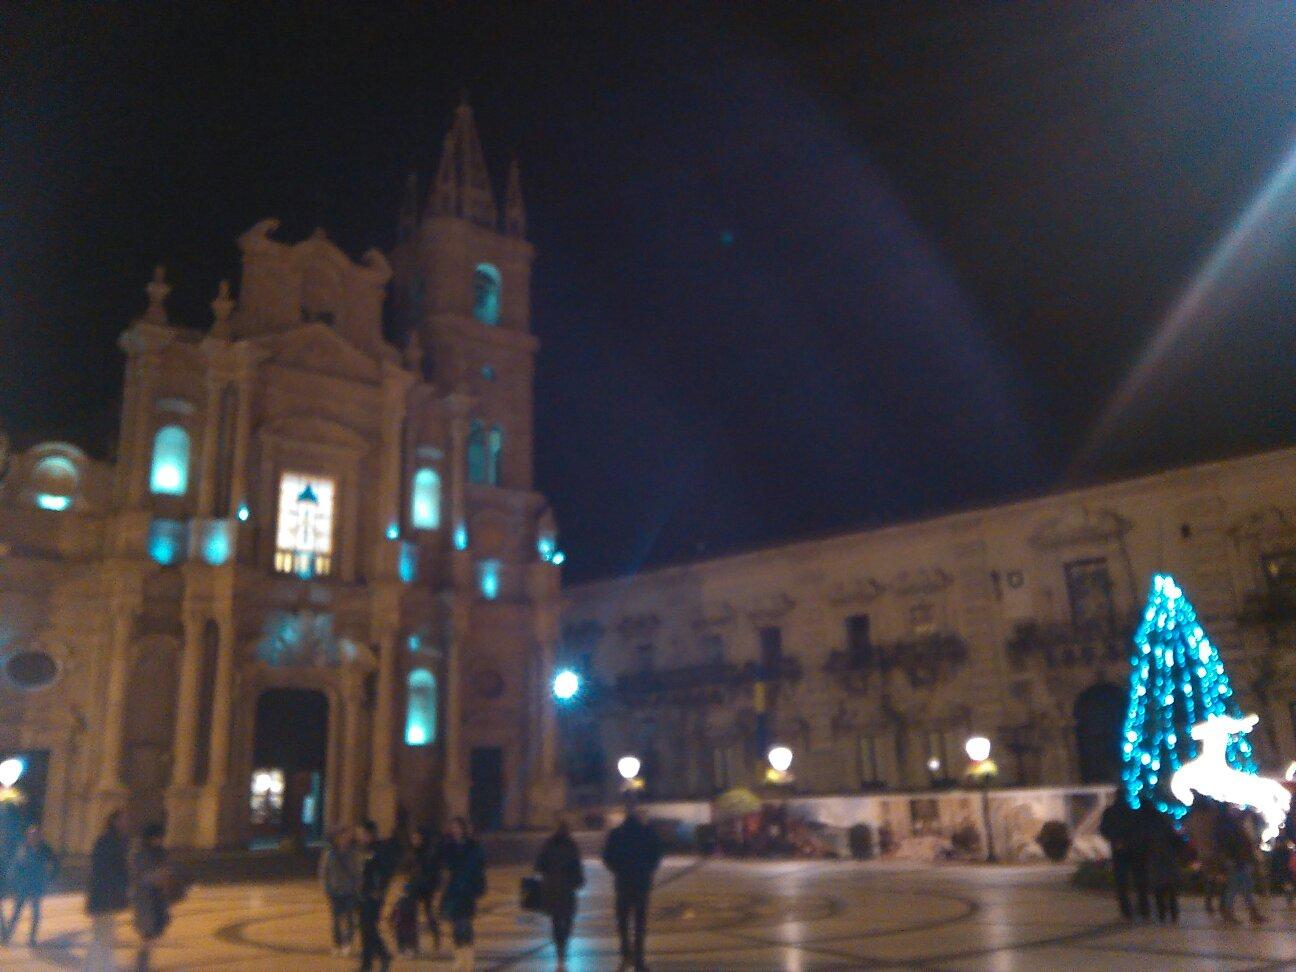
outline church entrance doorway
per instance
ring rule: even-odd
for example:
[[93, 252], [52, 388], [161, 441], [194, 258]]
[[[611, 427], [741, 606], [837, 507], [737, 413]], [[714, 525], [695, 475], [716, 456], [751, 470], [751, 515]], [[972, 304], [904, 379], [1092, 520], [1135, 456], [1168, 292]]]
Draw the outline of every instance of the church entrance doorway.
[[500, 829], [503, 823], [503, 753], [500, 747], [480, 747], [472, 749], [470, 765], [470, 816], [474, 829], [478, 831], [492, 831]]
[[1112, 683], [1099, 683], [1088, 688], [1077, 697], [1073, 710], [1077, 741], [1077, 752], [1081, 782], [1085, 784], [1110, 784], [1119, 781], [1121, 766], [1121, 736], [1127, 705], [1126, 693]]
[[287, 840], [297, 843], [317, 841], [323, 838], [329, 707], [326, 695], [319, 690], [291, 688], [270, 688], [261, 694], [256, 703], [253, 768], [250, 781], [251, 823], [254, 844], [277, 844]]

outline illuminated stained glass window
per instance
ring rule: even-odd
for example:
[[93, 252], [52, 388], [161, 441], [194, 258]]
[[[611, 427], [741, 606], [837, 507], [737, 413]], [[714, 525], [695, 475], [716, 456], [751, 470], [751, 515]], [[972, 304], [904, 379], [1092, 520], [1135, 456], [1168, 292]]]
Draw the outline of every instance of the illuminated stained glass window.
[[437, 728], [437, 690], [435, 677], [428, 669], [418, 668], [410, 672], [407, 683], [407, 713], [405, 733], [405, 740], [408, 746], [424, 746], [432, 744], [436, 740]]
[[283, 472], [280, 482], [276, 537], [275, 570], [285, 573], [293, 573], [303, 577], [322, 576], [331, 573], [334, 508], [336, 490], [334, 480], [326, 477], [294, 472]]
[[500, 315], [501, 275], [495, 267], [487, 263], [482, 263], [476, 267], [473, 279], [473, 316], [480, 322], [490, 325], [497, 325]]
[[414, 474], [411, 495], [411, 523], [414, 528], [432, 530], [440, 527], [441, 487], [439, 474], [433, 468], [425, 467], [420, 469]]
[[150, 488], [152, 493], [178, 496], [184, 495], [187, 489], [190, 446], [189, 434], [179, 425], [170, 425], [159, 429], [155, 435], [150, 476]]

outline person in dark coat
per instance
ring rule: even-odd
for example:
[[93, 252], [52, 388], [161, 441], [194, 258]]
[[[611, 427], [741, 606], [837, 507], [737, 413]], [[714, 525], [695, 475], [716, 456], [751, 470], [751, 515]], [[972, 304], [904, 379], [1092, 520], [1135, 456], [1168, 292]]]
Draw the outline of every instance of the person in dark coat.
[[552, 934], [557, 957], [557, 969], [566, 969], [567, 946], [571, 935], [577, 906], [577, 890], [584, 886], [585, 880], [580, 851], [571, 835], [567, 822], [561, 819], [555, 831], [542, 846], [535, 863], [535, 872], [542, 877], [541, 896], [552, 923]]
[[486, 890], [484, 850], [474, 837], [467, 821], [461, 817], [455, 817], [450, 824], [447, 841], [444, 847], [447, 881], [441, 900], [441, 914], [451, 922], [454, 948], [454, 966], [456, 970], [472, 970], [475, 959], [473, 921], [477, 910], [477, 903]]
[[1234, 806], [1224, 806], [1217, 821], [1216, 839], [1228, 876], [1220, 907], [1220, 913], [1226, 924], [1236, 924], [1238, 920], [1233, 909], [1235, 897], [1241, 893], [1253, 924], [1260, 924], [1269, 920], [1256, 905], [1254, 890], [1258, 862], [1257, 839], [1247, 826], [1242, 809]]
[[[637, 806], [629, 804], [624, 822], [609, 833], [602, 857], [604, 863], [614, 875], [615, 907], [621, 954], [620, 970], [632, 969], [641, 972], [647, 969], [644, 956], [650, 892], [655, 873], [661, 861], [661, 848], [656, 834], [640, 819]], [[633, 919], [633, 940], [630, 935], [630, 924]]]
[[43, 840], [40, 825], [33, 824], [27, 828], [24, 840], [17, 849], [7, 871], [7, 886], [14, 899], [13, 911], [6, 923], [0, 914], [0, 937], [6, 945], [11, 939], [25, 905], [30, 905], [31, 915], [28, 942], [31, 946], [37, 945], [42, 900], [58, 868], [58, 860], [49, 844]]
[[1173, 822], [1169, 815], [1161, 813], [1149, 804], [1144, 804], [1140, 811], [1146, 836], [1149, 882], [1156, 907], [1158, 922], [1165, 923], [1168, 919], [1176, 925], [1179, 921], [1178, 893], [1181, 867], [1186, 855], [1186, 843], [1176, 830]]
[[360, 850], [359, 925], [362, 949], [360, 969], [364, 972], [370, 971], [376, 958], [381, 972], [390, 968], [392, 955], [381, 935], [380, 919], [387, 886], [386, 862], [379, 852], [376, 823], [366, 819], [359, 828]]
[[92, 921], [92, 941], [88, 949], [85, 968], [90, 972], [109, 972], [114, 969], [115, 923], [116, 916], [130, 907], [129, 889], [130, 881], [124, 811], [116, 810], [108, 816], [104, 830], [97, 839], [92, 849], [86, 896], [86, 910]]
[[330, 904], [332, 924], [333, 955], [338, 956], [351, 955], [355, 935], [356, 913], [360, 878], [353, 830], [349, 828], [338, 828], [331, 836], [319, 862], [319, 878]]
[[146, 972], [150, 964], [152, 949], [170, 923], [170, 878], [168, 853], [162, 844], [164, 829], [161, 824], [152, 824], [145, 827], [141, 833], [139, 843], [130, 859], [131, 896], [134, 909], [134, 924], [141, 941], [136, 964], [137, 972]]
[[427, 922], [433, 938], [434, 954], [440, 952], [442, 945], [442, 937], [434, 903], [436, 892], [439, 888], [443, 863], [440, 837], [432, 832], [430, 828], [420, 828], [411, 834], [411, 847], [408, 872], [411, 890]]
[[1119, 789], [1115, 801], [1103, 812], [1099, 832], [1110, 844], [1119, 906], [1122, 916], [1128, 921], [1133, 921], [1134, 913], [1129, 894], [1131, 882], [1137, 895], [1138, 915], [1145, 920], [1150, 919], [1149, 880], [1147, 851], [1141, 816], [1129, 803], [1124, 790]]

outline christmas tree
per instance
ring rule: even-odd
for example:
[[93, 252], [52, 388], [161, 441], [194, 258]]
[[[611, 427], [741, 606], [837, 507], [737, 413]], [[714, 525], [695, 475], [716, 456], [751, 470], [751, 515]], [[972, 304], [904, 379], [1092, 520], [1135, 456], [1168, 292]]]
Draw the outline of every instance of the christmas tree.
[[[1138, 808], [1146, 799], [1160, 809], [1180, 816], [1187, 808], [1167, 797], [1169, 780], [1181, 765], [1196, 757], [1199, 746], [1191, 737], [1191, 727], [1214, 715], [1242, 716], [1220, 656], [1198, 621], [1192, 605], [1170, 575], [1155, 574], [1143, 618], [1134, 638], [1129, 702], [1122, 740], [1123, 784], [1131, 805]], [[1229, 741], [1226, 760], [1231, 767], [1250, 773], [1256, 773], [1251, 747], [1244, 736], [1236, 736]]]

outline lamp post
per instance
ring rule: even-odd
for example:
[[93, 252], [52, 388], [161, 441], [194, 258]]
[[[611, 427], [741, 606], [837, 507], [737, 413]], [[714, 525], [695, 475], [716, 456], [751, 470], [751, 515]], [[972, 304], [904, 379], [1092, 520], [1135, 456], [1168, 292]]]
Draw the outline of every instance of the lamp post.
[[998, 769], [990, 758], [991, 744], [988, 738], [981, 736], [973, 736], [965, 742], [965, 751], [972, 764], [969, 768], [968, 775], [981, 790], [983, 824], [986, 836], [987, 855], [986, 862], [992, 863], [997, 861], [994, 845], [992, 825], [988, 795], [988, 791]]

